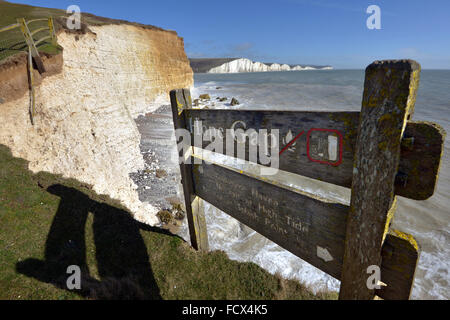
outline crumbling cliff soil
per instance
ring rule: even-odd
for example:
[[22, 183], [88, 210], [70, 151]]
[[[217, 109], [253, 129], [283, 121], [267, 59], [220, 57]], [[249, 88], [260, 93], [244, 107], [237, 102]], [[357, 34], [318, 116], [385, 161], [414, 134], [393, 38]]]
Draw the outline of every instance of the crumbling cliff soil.
[[[28, 65], [28, 56], [24, 53], [22, 54], [16, 55], [9, 58], [0, 65], [0, 99], [1, 103], [12, 101], [20, 98], [28, 93], [30, 88], [29, 82]], [[35, 68], [33, 73], [34, 77], [34, 85], [39, 86], [44, 78], [60, 73], [62, 71], [63, 63], [63, 54], [52, 55], [44, 53], [41, 53], [41, 58], [47, 71], [41, 75]]]

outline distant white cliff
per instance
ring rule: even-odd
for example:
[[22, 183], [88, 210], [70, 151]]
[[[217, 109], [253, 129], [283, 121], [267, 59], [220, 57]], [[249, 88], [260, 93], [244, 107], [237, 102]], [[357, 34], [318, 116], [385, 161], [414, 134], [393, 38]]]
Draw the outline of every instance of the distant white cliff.
[[207, 71], [207, 73], [234, 73], [257, 72], [286, 71], [292, 71], [315, 70], [330, 70], [334, 69], [330, 66], [319, 67], [313, 66], [306, 66], [296, 65], [292, 66], [287, 64], [280, 64], [276, 63], [268, 64], [260, 62], [255, 62], [245, 58], [240, 58], [222, 64]]

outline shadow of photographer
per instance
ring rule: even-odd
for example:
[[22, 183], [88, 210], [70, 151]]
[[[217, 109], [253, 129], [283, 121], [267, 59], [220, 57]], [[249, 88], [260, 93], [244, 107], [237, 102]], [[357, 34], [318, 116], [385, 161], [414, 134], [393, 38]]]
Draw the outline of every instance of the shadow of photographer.
[[[69, 291], [66, 280], [72, 275], [66, 271], [68, 267], [74, 265], [79, 267], [81, 271], [81, 290], [74, 290], [83, 297], [97, 299], [129, 299], [160, 300], [161, 296], [150, 265], [147, 249], [139, 230], [148, 230], [165, 233], [165, 231], [150, 227], [133, 219], [128, 212], [91, 199], [85, 194], [75, 189], [58, 184], [49, 187], [47, 191], [62, 198], [51, 226], [46, 242], [44, 261], [31, 258], [17, 263], [16, 268], [18, 272]], [[93, 214], [93, 230], [98, 273], [100, 281], [91, 277], [86, 258], [86, 224], [89, 212]]]

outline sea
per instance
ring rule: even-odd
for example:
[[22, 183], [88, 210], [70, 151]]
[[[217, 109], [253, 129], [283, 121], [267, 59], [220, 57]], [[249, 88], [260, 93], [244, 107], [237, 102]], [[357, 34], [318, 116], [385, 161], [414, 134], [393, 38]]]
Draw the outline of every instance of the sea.
[[[364, 70], [311, 70], [309, 71], [273, 72], [229, 74], [195, 74], [195, 86], [191, 92], [193, 99], [204, 93], [210, 94], [212, 103], [209, 107], [214, 108], [322, 111], [359, 111], [361, 107], [364, 79]], [[450, 135], [447, 134], [438, 183], [434, 196], [423, 202], [399, 197], [398, 206], [392, 227], [412, 235], [418, 242], [421, 251], [411, 299], [450, 299], [450, 164], [449, 157]], [[211, 205], [206, 204], [206, 216], [209, 242], [211, 250], [223, 250], [233, 260], [254, 262], [271, 273], [298, 280], [316, 292], [325, 290], [338, 291], [340, 285], [339, 281], [307, 263]], [[450, 133], [450, 70], [422, 70], [413, 120], [433, 121]], [[324, 196], [330, 195], [335, 197], [340, 191], [343, 198], [349, 198], [349, 192], [329, 184], [314, 191]], [[217, 103], [216, 97], [236, 98], [240, 102], [239, 106], [230, 107], [229, 102]], [[186, 227], [180, 232], [184, 238], [189, 238]]]

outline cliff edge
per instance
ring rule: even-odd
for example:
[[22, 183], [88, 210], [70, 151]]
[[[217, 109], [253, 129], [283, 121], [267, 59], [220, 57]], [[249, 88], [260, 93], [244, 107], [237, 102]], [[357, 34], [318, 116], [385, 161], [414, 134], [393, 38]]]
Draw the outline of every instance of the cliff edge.
[[[39, 80], [36, 89], [36, 114], [34, 118], [35, 126], [31, 125], [29, 114], [30, 99], [27, 86], [26, 64], [20, 62], [20, 58], [14, 63], [5, 65], [0, 70], [0, 91], [3, 95], [0, 100], [0, 143], [9, 147], [14, 156], [29, 160], [29, 169], [34, 172], [43, 171], [58, 174], [92, 185], [95, 192], [107, 195], [118, 200], [133, 213], [138, 220], [153, 225], [159, 222], [156, 217], [157, 209], [150, 204], [139, 201], [135, 185], [128, 175], [144, 168], [144, 161], [139, 149], [140, 135], [134, 120], [140, 114], [152, 111], [161, 105], [169, 103], [168, 91], [177, 88], [193, 86], [193, 74], [184, 50], [184, 41], [173, 31], [166, 31], [159, 28], [108, 20], [101, 25], [93, 23], [87, 33], [74, 33], [61, 30], [58, 35], [58, 42], [65, 50], [59, 55], [46, 58], [43, 64], [55, 66], [52, 73], [40, 79], [36, 70], [35, 75]], [[42, 15], [46, 15], [44, 8], [39, 8]]]

